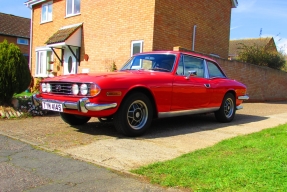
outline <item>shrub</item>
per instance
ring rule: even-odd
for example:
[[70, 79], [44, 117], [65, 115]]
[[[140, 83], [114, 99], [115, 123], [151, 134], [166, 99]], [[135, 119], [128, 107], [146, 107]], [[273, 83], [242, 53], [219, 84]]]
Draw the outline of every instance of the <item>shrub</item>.
[[251, 46], [246, 46], [248, 45], [241, 44], [239, 55], [238, 54], [237, 60], [244, 62], [250, 63], [261, 66], [265, 66], [276, 69], [283, 70], [286, 61], [282, 53], [278, 52], [273, 52], [268, 49], [268, 46], [267, 48], [263, 46], [259, 46], [255, 44]]
[[19, 47], [12, 43], [8, 44], [8, 43], [5, 39], [0, 45], [0, 101], [0, 105], [10, 105], [13, 95], [25, 91], [29, 85], [31, 80], [31, 76], [29, 68], [26, 60], [20, 50]]

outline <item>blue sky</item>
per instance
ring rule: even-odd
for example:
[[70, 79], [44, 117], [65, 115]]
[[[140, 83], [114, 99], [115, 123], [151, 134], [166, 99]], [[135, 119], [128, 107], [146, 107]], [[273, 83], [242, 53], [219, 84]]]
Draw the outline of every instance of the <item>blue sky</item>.
[[[270, 36], [274, 37], [278, 50], [284, 50], [287, 55], [287, 0], [238, 0], [239, 6], [232, 10], [230, 39], [252, 38], [265, 37]], [[0, 12], [11, 14], [28, 18], [30, 18], [30, 9], [25, 6], [24, 3], [27, 0], [0, 0]]]

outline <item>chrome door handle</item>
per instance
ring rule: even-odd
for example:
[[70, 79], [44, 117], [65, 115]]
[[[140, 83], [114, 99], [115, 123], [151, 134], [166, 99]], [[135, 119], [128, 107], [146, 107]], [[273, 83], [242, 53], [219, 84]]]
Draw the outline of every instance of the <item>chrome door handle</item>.
[[206, 88], [210, 88], [211, 87], [210, 84], [205, 84], [204, 85]]

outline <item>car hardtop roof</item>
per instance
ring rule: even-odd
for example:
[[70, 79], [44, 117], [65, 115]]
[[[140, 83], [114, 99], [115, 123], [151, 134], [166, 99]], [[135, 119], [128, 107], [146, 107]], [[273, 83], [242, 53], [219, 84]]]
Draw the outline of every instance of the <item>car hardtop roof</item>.
[[135, 53], [135, 57], [136, 55], [149, 54], [154, 54], [158, 53], [165, 54], [184, 54], [193, 56], [202, 58], [207, 60], [212, 61], [216, 63], [218, 63], [215, 60], [208, 56], [198, 53], [194, 52], [180, 51], [152, 51], [148, 52], [144, 52], [136, 54]]

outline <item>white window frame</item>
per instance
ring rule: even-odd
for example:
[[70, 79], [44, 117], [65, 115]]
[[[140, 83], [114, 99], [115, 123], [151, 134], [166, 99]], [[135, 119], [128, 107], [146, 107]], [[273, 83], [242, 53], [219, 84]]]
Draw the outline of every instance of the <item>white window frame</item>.
[[[81, 0], [66, 0], [66, 17], [68, 17], [78, 15], [82, 12], [80, 10], [81, 8]], [[73, 12], [69, 13], [68, 12], [68, 2], [71, 1], [71, 7], [72, 5], [71, 10]], [[75, 10], [75, 5], [76, 1], [79, 1], [79, 9], [77, 13], [76, 11], [78, 10]]]
[[143, 52], [143, 45], [144, 41], [142, 40], [135, 40], [137, 41], [132, 41], [131, 44], [131, 57], [136, 53], [133, 52], [134, 48], [133, 50], [135, 44], [141, 43], [140, 44], [140, 52], [139, 53]]
[[53, 69], [52, 65], [50, 65], [49, 61], [47, 59], [47, 52], [51, 52], [51, 56], [50, 60], [53, 61], [53, 53], [51, 49], [49, 48], [40, 48], [36, 49], [36, 56], [35, 77], [48, 77], [49, 74], [47, 70], [50, 69], [54, 70]]
[[29, 43], [29, 40], [24, 38], [17, 38], [17, 44], [26, 45], [30, 44]]
[[[52, 21], [53, 9], [52, 4], [53, 6], [53, 1], [49, 1], [51, 2], [48, 2], [42, 5], [41, 14], [41, 23], [49, 22]], [[43, 11], [46, 17], [46, 19], [43, 18]], [[51, 12], [49, 12], [49, 9], [51, 9]]]

